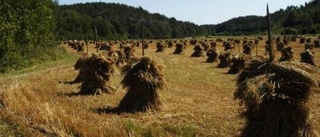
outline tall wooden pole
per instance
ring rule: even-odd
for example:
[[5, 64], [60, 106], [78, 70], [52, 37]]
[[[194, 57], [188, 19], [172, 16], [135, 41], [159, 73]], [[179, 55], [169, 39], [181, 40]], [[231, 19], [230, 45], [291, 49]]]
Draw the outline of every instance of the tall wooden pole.
[[98, 48], [101, 48], [99, 47], [97, 47], [98, 42], [97, 44], [97, 42], [98, 34], [96, 26], [95, 27], [95, 37], [96, 51], [98, 54], [99, 50]]
[[144, 38], [143, 33], [144, 35], [143, 31], [143, 27], [142, 20], [140, 22], [141, 28], [141, 32], [142, 46], [142, 56], [144, 56]]
[[258, 44], [254, 45], [256, 46], [256, 55], [258, 55]]
[[267, 17], [268, 33], [268, 42], [269, 58], [269, 63], [273, 62], [275, 58], [275, 52], [272, 44], [271, 29], [271, 21], [270, 17], [268, 3], [267, 5]]
[[88, 49], [89, 43], [88, 37], [86, 41], [85, 40], [87, 51], [88, 54], [89, 52], [89, 47]]

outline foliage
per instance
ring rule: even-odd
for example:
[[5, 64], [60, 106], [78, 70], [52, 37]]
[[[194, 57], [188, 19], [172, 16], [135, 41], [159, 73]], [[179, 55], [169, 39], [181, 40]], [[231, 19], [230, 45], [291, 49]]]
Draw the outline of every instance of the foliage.
[[[259, 34], [266, 31], [267, 27], [265, 17], [252, 15], [234, 18], [222, 23], [214, 25], [197, 25], [191, 22], [186, 22], [167, 17], [158, 13], [150, 13], [142, 8], [140, 7], [133, 7], [122, 4], [98, 2], [94, 3], [86, 3], [70, 5], [61, 5], [58, 14], [58, 23], [56, 31], [59, 35], [59, 39], [63, 40], [74, 39], [135, 39], [144, 37], [145, 38], [172, 38], [193, 37], [215, 35], [228, 35], [239, 36], [244, 35]], [[320, 30], [320, 15], [319, 0], [314, 0], [302, 6], [289, 6], [285, 9], [281, 9], [270, 15], [272, 19], [271, 25], [275, 32], [282, 32], [282, 34], [288, 34], [290, 31], [286, 28], [291, 28], [297, 30], [297, 34], [318, 33]], [[97, 29], [97, 36], [96, 38], [95, 29]]]
[[[314, 34], [319, 33], [320, 29], [320, 0], [312, 0], [304, 5], [299, 6], [288, 6], [285, 10], [281, 9], [272, 14], [271, 15], [271, 21], [272, 29], [275, 30], [279, 29], [282, 30], [282, 34]], [[234, 18], [223, 23], [211, 26], [215, 31], [216, 34], [225, 35], [237, 35], [246, 34], [244, 35], [255, 34], [261, 32], [266, 31], [266, 21], [265, 17], [261, 16], [246, 16], [244, 17], [240, 17]]]
[[0, 37], [1, 41], [0, 46], [0, 71], [4, 72], [9, 69], [20, 69], [40, 61], [41, 60], [45, 60], [55, 58], [55, 54], [61, 52], [54, 48], [55, 44], [53, 40], [55, 40], [53, 32], [55, 25], [54, 16], [52, 8], [54, 7], [52, 0], [30, 0], [26, 1], [22, 0], [13, 0], [11, 1], [3, 1], [0, 7], [1, 14], [0, 19]]
[[265, 18], [256, 16], [247, 16], [243, 17], [240, 17], [232, 19], [221, 24], [215, 25], [215, 27], [214, 27], [217, 33], [224, 33], [228, 35], [228, 33], [230, 33], [229, 35], [237, 35], [246, 34], [246, 35], [254, 33], [257, 30], [261, 31], [265, 31], [267, 28], [266, 22]]
[[90, 39], [95, 40], [95, 29], [97, 29], [97, 39], [134, 39], [141, 38], [142, 33], [144, 38], [176, 38], [189, 37], [208, 34], [206, 29], [203, 29], [193, 23], [189, 22], [178, 21], [174, 18], [167, 18], [166, 16], [156, 13], [152, 14], [140, 7], [133, 7], [122, 4], [110, 3], [97, 2], [95, 3], [91, 3], [68, 5], [61, 5], [58, 14], [58, 20], [57, 31], [59, 34], [59, 38], [63, 40], [74, 39]]

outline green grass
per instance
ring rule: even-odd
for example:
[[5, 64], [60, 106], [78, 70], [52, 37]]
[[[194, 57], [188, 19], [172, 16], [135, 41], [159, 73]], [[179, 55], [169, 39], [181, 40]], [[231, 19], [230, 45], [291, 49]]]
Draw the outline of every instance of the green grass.
[[0, 73], [0, 78], [6, 78], [20, 75], [25, 74], [26, 74], [34, 72], [38, 72], [42, 70], [48, 69], [49, 68], [53, 68], [59, 66], [69, 66], [73, 64], [79, 57], [79, 55], [75, 54], [66, 54], [59, 58], [54, 60], [44, 61], [41, 63], [37, 63], [31, 66], [17, 70], [8, 70], [8, 71], [4, 73]]

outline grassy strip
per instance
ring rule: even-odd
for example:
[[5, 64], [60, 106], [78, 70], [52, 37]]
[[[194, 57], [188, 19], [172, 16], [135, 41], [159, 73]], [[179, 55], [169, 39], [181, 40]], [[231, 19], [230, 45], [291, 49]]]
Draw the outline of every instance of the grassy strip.
[[24, 74], [34, 72], [39, 71], [50, 68], [57, 66], [69, 65], [73, 65], [75, 63], [79, 56], [75, 54], [68, 54], [61, 56], [59, 59], [46, 61], [41, 63], [39, 63], [32, 65], [32, 66], [17, 70], [10, 70], [5, 73], [0, 73], [0, 78], [7, 78]]
[[0, 121], [0, 132], [1, 136], [6, 136], [10, 137], [13, 136], [18, 137], [23, 136], [23, 133], [20, 128], [12, 124], [9, 124], [8, 122], [1, 120]]

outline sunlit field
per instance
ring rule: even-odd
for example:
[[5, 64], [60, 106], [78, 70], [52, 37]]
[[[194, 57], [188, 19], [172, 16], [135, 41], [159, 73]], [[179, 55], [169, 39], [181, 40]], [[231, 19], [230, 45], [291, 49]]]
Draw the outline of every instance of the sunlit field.
[[[83, 136], [92, 137], [103, 136], [107, 137], [138, 136], [185, 136], [189, 137], [198, 136], [231, 137], [240, 135], [242, 129], [245, 125], [245, 120], [239, 117], [244, 108], [237, 99], [236, 101], [233, 95], [236, 89], [236, 81], [237, 75], [226, 74], [229, 68], [217, 68], [218, 62], [210, 63], [206, 63], [207, 56], [196, 58], [189, 57], [193, 52], [193, 46], [188, 43], [184, 53], [180, 55], [172, 55], [176, 47], [167, 48], [161, 53], [155, 53], [157, 40], [153, 40], [153, 43], [145, 51], [145, 55], [150, 57], [163, 67], [164, 78], [166, 82], [166, 86], [164, 90], [159, 91], [161, 103], [161, 110], [157, 111], [152, 111], [132, 113], [124, 113], [118, 114], [111, 111], [118, 106], [120, 101], [127, 92], [120, 84], [122, 77], [119, 70], [115, 74], [111, 76], [110, 85], [119, 89], [112, 94], [92, 95], [85, 96], [72, 94], [78, 92], [80, 84], [68, 85], [60, 83], [62, 81], [70, 81], [76, 78], [78, 72], [74, 70], [73, 66], [82, 53], [78, 53], [67, 45], [63, 45], [72, 56], [76, 56], [68, 62], [44, 69], [40, 71], [34, 71], [23, 74], [8, 76], [3, 76], [0, 80], [0, 115], [1, 119], [0, 126], [1, 136]], [[320, 93], [317, 91], [311, 94], [308, 105], [310, 109], [308, 118], [315, 130], [314, 134], [320, 137]], [[294, 48], [294, 57], [295, 61], [300, 61], [300, 54], [304, 49], [304, 44], [301, 44], [297, 41], [288, 44]], [[265, 55], [265, 38], [258, 44], [258, 50], [253, 49], [252, 56], [259, 55]], [[315, 63], [320, 66], [320, 48], [315, 48]], [[142, 52], [141, 47], [136, 47], [135, 55], [140, 57]], [[236, 46], [234, 50], [235, 54], [242, 52], [242, 46]], [[218, 41], [217, 45], [219, 52], [223, 51], [222, 43]], [[89, 51], [95, 53], [94, 45], [92, 43], [89, 47]], [[281, 55], [278, 51], [277, 58]]]

